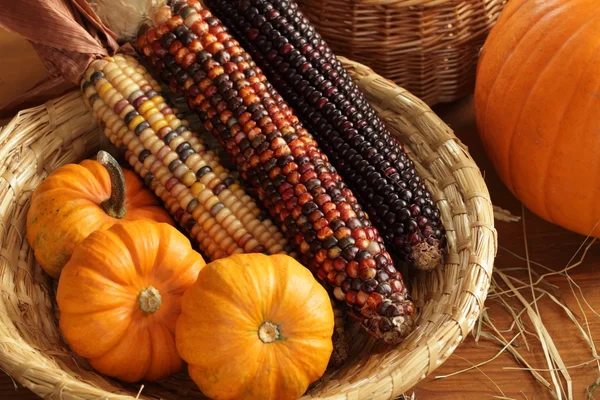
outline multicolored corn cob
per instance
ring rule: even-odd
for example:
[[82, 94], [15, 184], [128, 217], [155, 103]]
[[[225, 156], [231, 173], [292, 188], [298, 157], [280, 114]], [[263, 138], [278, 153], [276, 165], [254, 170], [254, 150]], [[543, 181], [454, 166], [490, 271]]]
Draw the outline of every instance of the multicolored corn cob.
[[440, 264], [445, 246], [445, 235], [439, 212], [428, 190], [401, 145], [393, 138], [330, 49], [303, 15], [295, 2], [288, 0], [205, 0], [207, 4], [239, 40], [283, 97], [296, 111], [302, 122], [313, 134], [321, 147], [361, 202], [373, 223], [382, 233], [387, 242], [401, 253], [405, 260], [422, 269], [431, 269]]
[[180, 224], [198, 243], [201, 251], [211, 260], [243, 252], [264, 252], [272, 254], [292, 251], [278, 229], [221, 166], [217, 157], [205, 148], [203, 144], [186, 123], [178, 118], [157, 90], [158, 82], [148, 81], [144, 68], [132, 56], [116, 55], [92, 63], [86, 72], [82, 84], [82, 91], [97, 120], [105, 126], [107, 135], [115, 145], [128, 148], [128, 160], [158, 196], [164, 200], [168, 209]]
[[362, 322], [366, 329], [376, 337], [395, 343], [410, 332], [413, 325], [414, 305], [408, 297], [407, 290], [378, 232], [369, 222], [353, 194], [287, 105], [266, 80], [265, 76], [235, 39], [231, 37], [218, 20], [196, 0], [180, 2], [161, 9], [154, 18], [155, 26], [141, 29], [136, 46], [171, 88], [185, 96], [191, 109], [195, 110], [205, 125], [219, 140], [240, 170], [242, 176], [301, 255], [301, 259], [332, 292], [335, 299], [349, 305], [353, 317]]

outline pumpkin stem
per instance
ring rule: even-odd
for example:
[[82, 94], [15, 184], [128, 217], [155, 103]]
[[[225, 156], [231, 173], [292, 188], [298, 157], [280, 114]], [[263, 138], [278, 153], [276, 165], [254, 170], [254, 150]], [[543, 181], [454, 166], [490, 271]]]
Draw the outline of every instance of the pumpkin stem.
[[258, 335], [260, 339], [263, 343], [270, 343], [275, 341], [280, 338], [280, 332], [278, 327], [274, 324], [270, 322], [263, 322], [258, 330]]
[[138, 303], [140, 308], [144, 313], [151, 314], [157, 311], [160, 307], [162, 302], [162, 298], [160, 292], [155, 288], [150, 286], [140, 292], [138, 298]]
[[97, 161], [106, 168], [109, 174], [111, 185], [111, 194], [109, 198], [101, 203], [102, 209], [110, 216], [114, 218], [121, 219], [126, 215], [125, 203], [125, 197], [126, 193], [125, 180], [122, 170], [117, 161], [106, 151], [100, 150], [97, 155]]

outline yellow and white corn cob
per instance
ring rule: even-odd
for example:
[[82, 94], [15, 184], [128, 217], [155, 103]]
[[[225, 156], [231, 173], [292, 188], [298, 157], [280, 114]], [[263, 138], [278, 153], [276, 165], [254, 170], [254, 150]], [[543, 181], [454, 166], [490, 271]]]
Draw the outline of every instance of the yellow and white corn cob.
[[187, 122], [179, 119], [174, 109], [168, 105], [158, 90], [160, 86], [132, 56], [118, 55], [93, 62], [87, 70], [82, 83], [82, 91], [96, 119], [105, 126], [105, 133], [116, 146], [127, 148], [127, 161], [163, 201], [171, 213], [198, 243], [202, 252], [212, 260], [237, 253], [264, 252], [271, 254], [286, 252], [289, 248], [280, 231], [268, 218], [264, 217], [257, 205], [231, 177], [229, 172], [219, 164], [218, 157], [206, 148], [198, 136], [192, 132]]

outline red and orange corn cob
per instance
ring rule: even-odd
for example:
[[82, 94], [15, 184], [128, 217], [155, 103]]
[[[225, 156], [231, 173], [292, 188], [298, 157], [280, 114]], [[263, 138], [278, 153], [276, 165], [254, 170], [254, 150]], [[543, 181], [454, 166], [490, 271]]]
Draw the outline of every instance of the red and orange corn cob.
[[414, 305], [410, 300], [401, 275], [396, 269], [377, 230], [372, 226], [352, 193], [295, 115], [267, 81], [264, 75], [236, 40], [229, 35], [218, 19], [194, 0], [161, 8], [155, 17], [155, 26], [141, 30], [136, 46], [171, 89], [184, 95], [190, 106], [224, 147], [240, 171], [242, 176], [301, 255], [302, 262], [314, 272], [318, 279], [331, 289], [335, 299], [350, 305], [352, 316], [362, 322], [364, 327], [376, 337], [395, 343], [409, 332], [413, 326]]

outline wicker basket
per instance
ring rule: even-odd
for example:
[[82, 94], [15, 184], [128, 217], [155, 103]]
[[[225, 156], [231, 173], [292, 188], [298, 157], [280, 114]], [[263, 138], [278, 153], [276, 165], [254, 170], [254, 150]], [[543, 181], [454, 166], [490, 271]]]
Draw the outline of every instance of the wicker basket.
[[[399, 347], [388, 347], [373, 341], [360, 327], [350, 326], [354, 357], [340, 370], [328, 372], [303, 398], [324, 399], [391, 399], [408, 390], [439, 366], [463, 340], [472, 328], [482, 308], [489, 287], [493, 261], [497, 248], [492, 205], [481, 174], [466, 150], [452, 132], [423, 102], [361, 65], [341, 58], [369, 99], [389, 125], [390, 129], [404, 141], [422, 176], [426, 179], [441, 210], [448, 237], [448, 255], [445, 267], [430, 273], [422, 272], [411, 277], [412, 293], [421, 313], [416, 330]], [[25, 219], [32, 190], [56, 167], [91, 156], [107, 142], [88, 111], [79, 92], [73, 92], [38, 107], [22, 111], [0, 131], [0, 227], [0, 368], [11, 375], [13, 379], [44, 398], [55, 399], [86, 399], [179, 398], [204, 398], [186, 374], [181, 373], [162, 382], [144, 385], [124, 385], [97, 375], [88, 368], [84, 361], [74, 356], [61, 338], [58, 326], [53, 284], [37, 264], [25, 238]]]
[[405, 88], [429, 105], [456, 100], [472, 91], [479, 51], [488, 33], [508, 0], [297, 0], [305, 14], [314, 25], [336, 54], [348, 57], [371, 67], [378, 73]]

